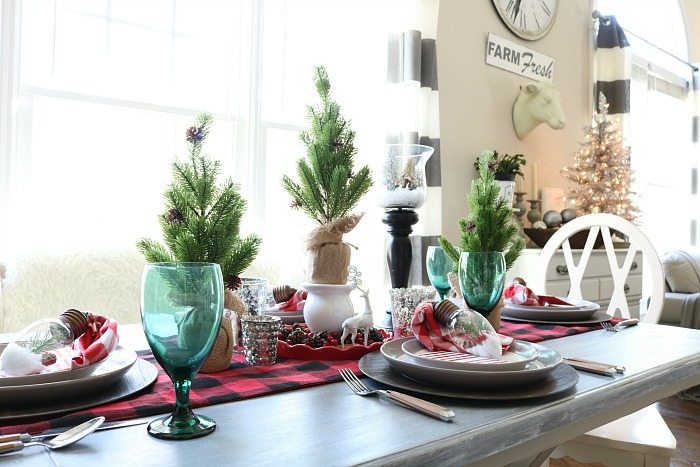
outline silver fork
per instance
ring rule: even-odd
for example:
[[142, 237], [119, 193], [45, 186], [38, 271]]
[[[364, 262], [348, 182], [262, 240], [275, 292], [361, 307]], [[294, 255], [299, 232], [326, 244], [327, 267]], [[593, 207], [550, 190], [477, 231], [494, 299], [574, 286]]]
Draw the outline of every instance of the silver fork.
[[346, 368], [338, 370], [341, 376], [345, 382], [355, 394], [362, 396], [377, 395], [385, 397], [391, 401], [403, 406], [440, 419], [447, 422], [451, 421], [455, 415], [453, 410], [432, 403], [409, 395], [394, 391], [386, 390], [371, 390], [361, 381], [357, 378], [353, 372]]
[[607, 331], [615, 332], [619, 332], [621, 330], [625, 327], [635, 326], [640, 320], [633, 318], [631, 319], [627, 319], [620, 322], [614, 325], [608, 322], [602, 322], [601, 324], [603, 328]]

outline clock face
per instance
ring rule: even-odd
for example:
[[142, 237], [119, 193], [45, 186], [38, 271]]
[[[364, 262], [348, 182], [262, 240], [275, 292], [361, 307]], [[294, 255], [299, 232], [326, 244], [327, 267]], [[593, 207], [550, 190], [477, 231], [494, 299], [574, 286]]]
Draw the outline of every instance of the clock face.
[[522, 39], [531, 40], [539, 39], [545, 36], [552, 26], [556, 16], [559, 0], [493, 0], [494, 5], [501, 19], [512, 32]]

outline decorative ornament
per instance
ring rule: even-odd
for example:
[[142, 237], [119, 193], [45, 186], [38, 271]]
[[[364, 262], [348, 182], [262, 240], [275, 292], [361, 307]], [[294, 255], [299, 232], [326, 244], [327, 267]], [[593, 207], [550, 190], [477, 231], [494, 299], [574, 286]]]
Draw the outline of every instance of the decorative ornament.
[[544, 213], [543, 220], [547, 227], [552, 228], [560, 227], [563, 221], [561, 214], [558, 211], [551, 210]]
[[575, 210], [568, 208], [561, 211], [562, 223], [567, 223], [571, 221], [577, 217], [576, 212]]
[[234, 290], [238, 290], [241, 286], [242, 281], [240, 277], [239, 276], [234, 274], [230, 274], [224, 279], [224, 283], [228, 289]]
[[547, 228], [547, 224], [544, 222], [540, 220], [533, 223], [532, 227], [536, 229], [545, 229]]

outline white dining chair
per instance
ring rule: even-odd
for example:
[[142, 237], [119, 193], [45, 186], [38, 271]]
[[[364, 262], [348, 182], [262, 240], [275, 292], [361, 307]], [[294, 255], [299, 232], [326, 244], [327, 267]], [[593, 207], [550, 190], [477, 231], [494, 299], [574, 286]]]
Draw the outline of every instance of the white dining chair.
[[[597, 237], [601, 235], [609, 264], [614, 288], [607, 310], [607, 314], [630, 318], [630, 313], [625, 294], [625, 282], [637, 253], [641, 252], [644, 263], [642, 273], [651, 275], [649, 300], [643, 300], [648, 306], [642, 320], [648, 323], [658, 323], [662, 311], [665, 288], [663, 268], [655, 249], [646, 236], [634, 225], [621, 217], [609, 214], [591, 214], [577, 218], [562, 226], [548, 241], [540, 254], [537, 274], [530, 285], [535, 292], [546, 293], [546, 276], [549, 265], [556, 251], [562, 248], [570, 282], [569, 299], [586, 299], [582, 295], [581, 281]], [[554, 458], [569, 456], [580, 462], [600, 462], [610, 467], [655, 466], [669, 466], [676, 447], [676, 440], [656, 408], [653, 405], [602, 426], [559, 446], [549, 457]], [[569, 242], [570, 237], [583, 230], [590, 231], [584, 247], [575, 257]], [[616, 247], [612, 240], [611, 229], [627, 237], [627, 252], [620, 266], [617, 257], [621, 249]]]

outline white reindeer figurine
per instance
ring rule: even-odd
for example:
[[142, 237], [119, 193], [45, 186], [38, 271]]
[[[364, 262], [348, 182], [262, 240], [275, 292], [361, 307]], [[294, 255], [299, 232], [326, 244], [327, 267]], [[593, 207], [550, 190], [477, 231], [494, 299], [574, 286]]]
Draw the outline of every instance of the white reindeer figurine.
[[342, 325], [343, 329], [341, 340], [341, 348], [344, 348], [345, 338], [349, 335], [351, 335], [351, 341], [354, 346], [357, 334], [358, 329], [363, 329], [365, 338], [363, 343], [366, 347], [368, 343], [368, 334], [370, 329], [373, 325], [373, 314], [369, 299], [369, 289], [364, 290], [357, 286], [357, 289], [361, 292], [361, 296], [365, 301], [365, 307], [364, 312], [356, 314], [353, 316], [345, 320]]

